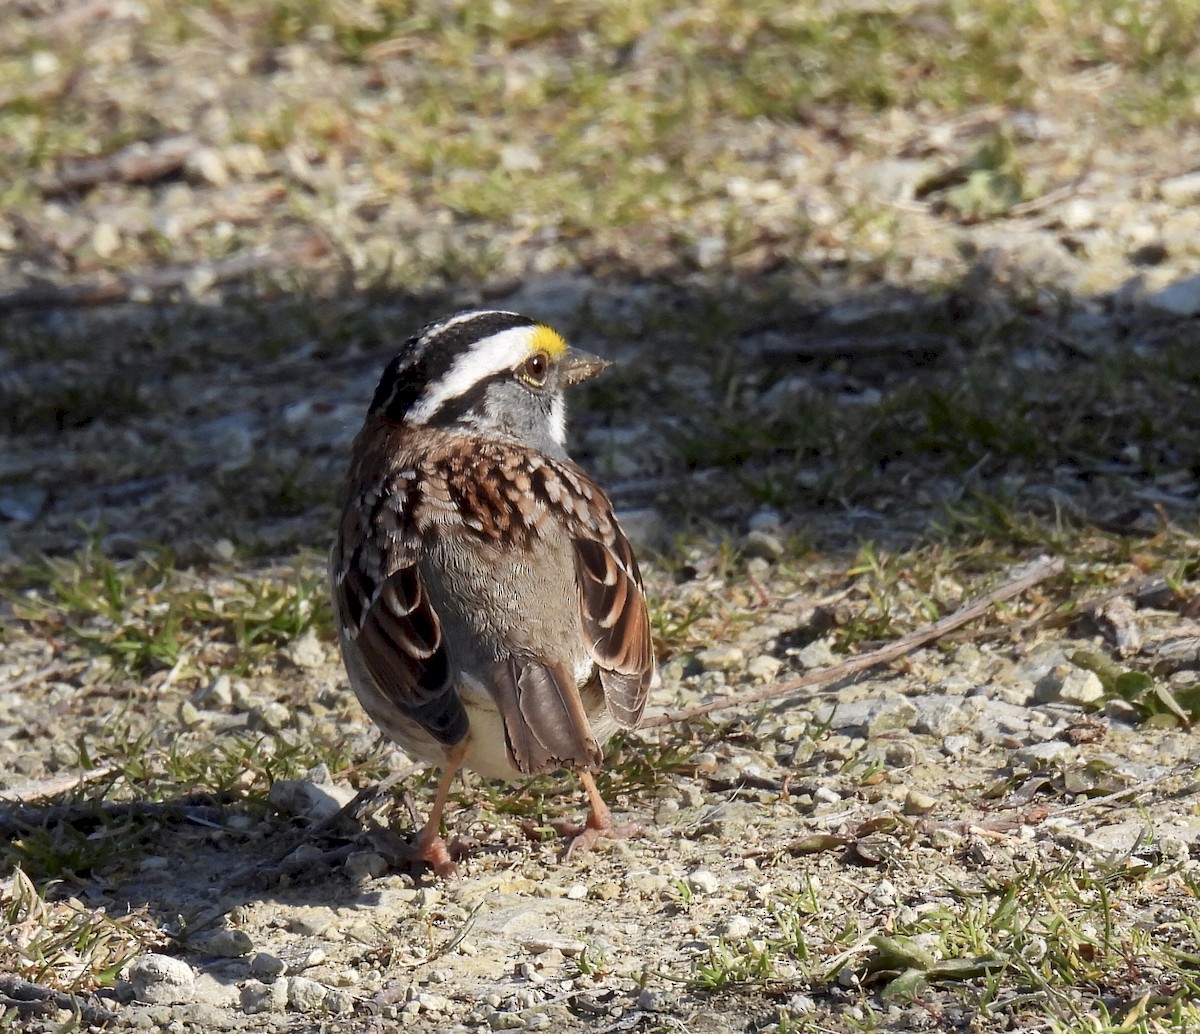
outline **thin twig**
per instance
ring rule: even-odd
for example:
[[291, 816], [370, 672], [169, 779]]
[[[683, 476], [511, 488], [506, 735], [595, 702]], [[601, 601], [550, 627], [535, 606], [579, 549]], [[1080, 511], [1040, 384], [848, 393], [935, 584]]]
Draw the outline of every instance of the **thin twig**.
[[1031, 565], [1018, 577], [934, 623], [923, 627], [881, 648], [795, 679], [770, 685], [754, 692], [724, 696], [684, 709], [653, 714], [642, 721], [640, 728], [654, 728], [686, 721], [715, 712], [787, 696], [798, 691], [841, 679], [864, 670], [888, 663], [942, 637], [948, 632], [982, 616], [998, 603], [1008, 600], [1064, 570], [1065, 564], [1061, 558], [1042, 558]]
[[20, 805], [29, 803], [33, 801], [66, 793], [86, 783], [105, 778], [118, 770], [118, 766], [110, 764], [97, 767], [81, 773], [57, 776], [46, 780], [28, 782], [17, 786], [0, 790], [0, 802], [9, 802]]
[[4, 694], [21, 688], [32, 683], [67, 673], [72, 667], [60, 661], [55, 661], [40, 669], [26, 673], [6, 683], [0, 685], [0, 694]]
[[116, 1012], [90, 1002], [83, 996], [71, 994], [31, 982], [9, 974], [0, 974], [0, 992], [8, 998], [11, 1005], [21, 1011], [48, 1012], [51, 1008], [66, 1009], [77, 1014], [88, 1026], [105, 1026], [117, 1021]]
[[1000, 636], [1021, 636], [1033, 631], [1043, 631], [1067, 626], [1084, 616], [1092, 616], [1102, 606], [1119, 597], [1131, 597], [1141, 605], [1162, 593], [1170, 591], [1169, 583], [1160, 576], [1148, 576], [1128, 580], [1089, 599], [1077, 603], [1065, 611], [1059, 611], [1001, 627], [991, 626], [971, 632], [961, 632], [945, 637], [950, 642], [974, 641]]
[[53, 196], [83, 190], [104, 182], [116, 182], [130, 184], [142, 184], [156, 181], [179, 171], [198, 146], [196, 138], [185, 135], [162, 139], [153, 143], [139, 142], [132, 144], [112, 155], [67, 163], [56, 172], [35, 176], [34, 183], [44, 196]]

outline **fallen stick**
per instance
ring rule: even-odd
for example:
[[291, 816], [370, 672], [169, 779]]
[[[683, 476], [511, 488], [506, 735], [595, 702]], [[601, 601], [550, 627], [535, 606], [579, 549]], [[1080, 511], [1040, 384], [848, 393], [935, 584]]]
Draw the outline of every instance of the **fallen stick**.
[[83, 190], [104, 182], [116, 182], [128, 184], [150, 183], [173, 174], [181, 169], [189, 156], [198, 146], [196, 138], [187, 135], [167, 138], [150, 144], [142, 141], [131, 144], [115, 154], [104, 157], [88, 159], [67, 163], [56, 172], [38, 175], [34, 179], [34, 184], [44, 196], [54, 196]]
[[24, 1013], [45, 1014], [54, 1009], [65, 1009], [74, 1013], [88, 1026], [107, 1026], [117, 1020], [117, 1014], [113, 1011], [90, 1002], [82, 994], [71, 994], [31, 982], [9, 974], [0, 974], [0, 993], [7, 1000], [0, 1000], [0, 1005]]
[[99, 766], [81, 773], [56, 776], [45, 780], [27, 782], [8, 789], [0, 789], [0, 805], [7, 803], [27, 805], [34, 801], [66, 793], [86, 783], [105, 778], [118, 770], [118, 766], [113, 764]]
[[1031, 565], [1019, 576], [991, 592], [965, 605], [953, 613], [931, 624], [916, 630], [881, 648], [791, 680], [773, 684], [755, 691], [723, 696], [707, 702], [679, 710], [652, 714], [643, 720], [639, 728], [654, 728], [686, 721], [715, 712], [787, 696], [798, 691], [841, 679], [867, 669], [888, 663], [942, 637], [951, 631], [982, 616], [998, 603], [1008, 600], [1064, 570], [1065, 564], [1061, 558], [1042, 558]]

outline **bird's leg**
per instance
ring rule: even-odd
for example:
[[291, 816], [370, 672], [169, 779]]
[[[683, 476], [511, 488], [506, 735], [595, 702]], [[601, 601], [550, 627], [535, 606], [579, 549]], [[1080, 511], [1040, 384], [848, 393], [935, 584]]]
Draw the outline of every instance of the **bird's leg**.
[[413, 846], [416, 859], [425, 862], [439, 876], [446, 878], [454, 875], [456, 871], [448, 846], [440, 832], [441, 822], [453, 781], [461, 765], [466, 752], [466, 740], [451, 749], [440, 775], [434, 802], [426, 822], [416, 836]]
[[578, 773], [580, 780], [589, 799], [590, 808], [588, 817], [583, 827], [576, 827], [574, 831], [575, 835], [566, 852], [568, 858], [577, 853], [584, 853], [592, 848], [599, 839], [623, 839], [640, 836], [643, 832], [642, 827], [635, 823], [620, 825], [614, 824], [610, 810], [600, 794], [592, 774], [586, 770], [581, 769]]

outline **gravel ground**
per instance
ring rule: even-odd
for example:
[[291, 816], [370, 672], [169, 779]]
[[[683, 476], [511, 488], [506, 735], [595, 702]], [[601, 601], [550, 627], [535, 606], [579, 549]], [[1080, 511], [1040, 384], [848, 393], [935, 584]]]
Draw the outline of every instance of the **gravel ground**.
[[[339, 64], [320, 40], [283, 46], [261, 67], [210, 23], [204, 43], [180, 48], [137, 88], [141, 104], [160, 94], [159, 138], [187, 137], [163, 176], [62, 192], [49, 180], [0, 218], [0, 395], [8, 415], [0, 461], [0, 794], [9, 853], [56, 903], [142, 923], [121, 972], [41, 983], [93, 991], [121, 1030], [425, 1030], [1071, 1030], [1149, 998], [1155, 1030], [1188, 1029], [1167, 1007], [1192, 987], [1200, 861], [1200, 747], [1186, 726], [1115, 690], [1114, 676], [1087, 653], [1185, 697], [1198, 683], [1194, 358], [1200, 339], [1200, 135], [1148, 126], [1118, 136], [1100, 114], [1116, 81], [1094, 71], [1050, 83], [1028, 111], [977, 105], [953, 118], [923, 109], [719, 123], [686, 154], [688, 164], [720, 154], [709, 200], [623, 227], [571, 228], [431, 214], [427, 186], [355, 160], [351, 144], [253, 145], [229, 130], [219, 112], [261, 110], [276, 100], [352, 98], [365, 125], [412, 89], [401, 68]], [[1070, 571], [985, 620], [875, 672], [777, 702], [635, 733], [616, 746], [607, 789], [616, 812], [645, 825], [645, 835], [566, 860], [545, 822], [582, 813], [581, 794], [564, 776], [513, 790], [468, 777], [447, 822], [469, 843], [458, 880], [439, 882], [406, 863], [399, 838], [412, 824], [403, 797], [375, 803], [362, 821], [311, 827], [384, 774], [409, 772], [408, 760], [384, 748], [349, 691], [331, 639], [320, 580], [347, 444], [393, 347], [432, 312], [485, 301], [539, 316], [618, 364], [575, 408], [574, 453], [608, 485], [645, 564], [664, 664], [652, 708], [674, 709], [822, 668], [944, 614], [1043, 552], [1065, 556]], [[1034, 414], [1028, 461], [1008, 441], [1024, 424], [947, 431], [980, 448], [970, 471], [946, 462], [941, 445], [869, 442], [881, 414], [946, 396], [993, 358]], [[1016, 141], [1036, 195], [991, 218], [964, 209], [969, 162], [996, 133]], [[184, 647], [165, 662], [152, 641], [131, 670], [112, 644], [199, 596], [218, 601], [178, 633]], [[221, 600], [251, 613], [256, 585], [298, 602], [294, 634], [282, 620], [248, 647], [220, 622]], [[96, 29], [114, 97], [126, 88], [119, 58], [141, 55], [137, 4]], [[94, 611], [61, 601], [97, 556], [137, 575]], [[1161, 427], [1128, 371], [1142, 364], [1163, 374], [1172, 426]], [[1047, 460], [1039, 439], [1085, 437], [1094, 425], [1107, 459], [1082, 465], [1067, 446]], [[1123, 377], [1075, 418], [1079, 385], [1112, 362]], [[44, 1016], [0, 1012], [13, 1029], [65, 1030], [66, 1010]], [[256, 746], [230, 778], [194, 775], [207, 752], [214, 772], [247, 741]], [[25, 924], [10, 871], [3, 891], [11, 949]], [[486, 240], [492, 261], [454, 276], [453, 261]], [[970, 510], [980, 487], [1006, 492], [1003, 512]], [[45, 854], [34, 857], [32, 829], [66, 830]], [[430, 790], [416, 775], [402, 784], [422, 811]], [[1110, 449], [1101, 417], [1129, 432]], [[798, 424], [831, 428], [818, 448]], [[1103, 608], [1084, 604], [1126, 581]]]

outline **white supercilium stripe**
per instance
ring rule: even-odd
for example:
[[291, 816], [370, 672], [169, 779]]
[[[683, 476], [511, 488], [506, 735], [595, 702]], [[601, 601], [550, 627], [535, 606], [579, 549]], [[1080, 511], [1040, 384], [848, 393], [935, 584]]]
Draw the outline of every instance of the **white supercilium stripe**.
[[470, 351], [459, 357], [437, 384], [430, 385], [428, 392], [419, 404], [411, 410], [408, 419], [414, 423], [424, 423], [446, 402], [463, 394], [481, 381], [500, 372], [514, 368], [529, 355], [535, 326], [521, 326], [497, 332], [474, 345]]

